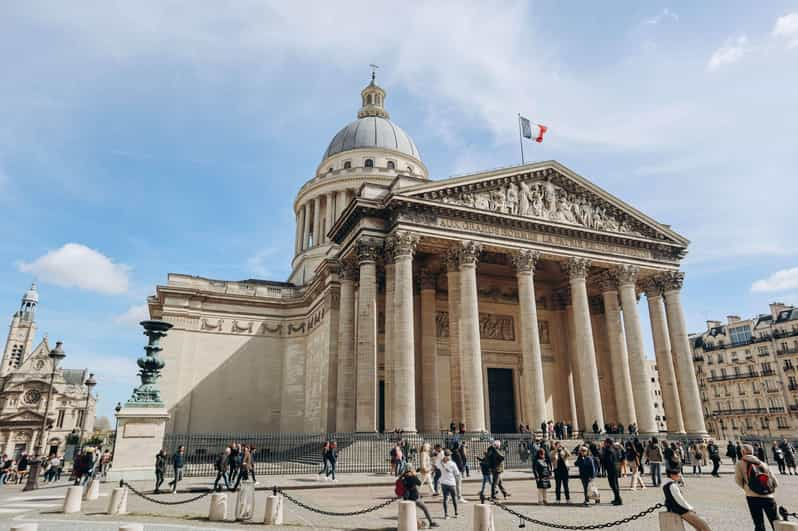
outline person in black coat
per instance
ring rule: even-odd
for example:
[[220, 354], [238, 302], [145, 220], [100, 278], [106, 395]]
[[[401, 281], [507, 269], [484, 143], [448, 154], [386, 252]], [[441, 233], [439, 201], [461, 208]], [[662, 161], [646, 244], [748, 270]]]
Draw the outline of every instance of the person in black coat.
[[579, 476], [583, 487], [584, 497], [584, 504], [589, 506], [588, 488], [590, 483], [596, 476], [596, 471], [593, 458], [589, 453], [586, 447], [582, 446], [579, 450], [579, 454], [575, 463], [579, 471]]
[[613, 492], [614, 498], [612, 502], [613, 505], [622, 505], [622, 501], [619, 488], [620, 464], [620, 458], [619, 451], [615, 446], [611, 438], [607, 438], [604, 443], [602, 454], [602, 461], [606, 472], [609, 485]]
[[557, 442], [551, 454], [554, 470], [555, 484], [556, 486], [555, 491], [556, 501], [561, 501], [561, 491], [564, 492], [566, 502], [570, 502], [569, 484], [568, 486], [569, 475], [567, 461], [569, 454], [564, 446]]
[[438, 527], [438, 524], [433, 521], [429, 512], [426, 506], [421, 500], [418, 488], [420, 487], [421, 483], [414, 469], [411, 467], [401, 476], [400, 480], [404, 488], [404, 492], [402, 498], [406, 501], [411, 501], [415, 502], [416, 506], [422, 510], [428, 521], [430, 527]]

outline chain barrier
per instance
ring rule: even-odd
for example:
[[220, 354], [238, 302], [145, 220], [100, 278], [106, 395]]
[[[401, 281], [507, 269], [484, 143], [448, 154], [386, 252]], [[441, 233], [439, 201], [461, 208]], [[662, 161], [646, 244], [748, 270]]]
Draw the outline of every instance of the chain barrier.
[[382, 503], [359, 510], [348, 512], [339, 512], [329, 511], [311, 506], [295, 498], [279, 487], [275, 486], [272, 491], [276, 494], [278, 492], [284, 496], [288, 500], [296, 505], [312, 512], [327, 516], [338, 516], [345, 517], [363, 515], [386, 507], [401, 499], [398, 497], [392, 498]]
[[611, 528], [628, 523], [648, 515], [660, 508], [664, 507], [663, 503], [658, 503], [636, 514], [620, 520], [598, 524], [584, 525], [580, 525], [558, 524], [539, 520], [532, 518], [510, 508], [502, 503], [494, 502], [494, 505], [522, 520], [541, 526], [558, 529], [573, 530], [581, 530], [604, 529]]
[[125, 487], [138, 496], [153, 503], [171, 506], [194, 502], [207, 496], [214, 491], [210, 489], [194, 497], [188, 499], [176, 501], [170, 501], [162, 500], [152, 497], [141, 492], [136, 489], [131, 485], [123, 480], [120, 482], [120, 486]]

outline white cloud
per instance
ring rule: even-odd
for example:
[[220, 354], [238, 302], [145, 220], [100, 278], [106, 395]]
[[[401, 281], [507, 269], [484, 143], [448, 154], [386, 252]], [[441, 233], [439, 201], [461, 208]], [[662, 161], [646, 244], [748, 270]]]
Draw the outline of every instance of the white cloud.
[[77, 287], [84, 290], [113, 295], [127, 292], [129, 280], [128, 275], [130, 268], [126, 265], [114, 263], [111, 259], [99, 252], [84, 245], [75, 243], [68, 243], [58, 249], [50, 251], [30, 263], [24, 262], [19, 263], [19, 271], [33, 273], [40, 281], [64, 287]]
[[758, 280], [753, 283], [751, 287], [751, 291], [756, 292], [769, 292], [790, 290], [794, 289], [798, 289], [798, 267], [778, 271], [772, 274], [768, 278]]
[[124, 313], [117, 315], [114, 319], [114, 323], [122, 325], [138, 325], [140, 322], [149, 318], [148, 308], [147, 304], [133, 305], [126, 311]]
[[716, 70], [724, 66], [732, 64], [738, 61], [749, 51], [748, 46], [748, 40], [747, 36], [743, 35], [735, 39], [730, 39], [721, 47], [714, 51], [707, 64], [707, 69], [711, 71]]
[[[267, 248], [258, 252], [254, 255], [248, 258], [246, 262], [246, 270], [262, 278], [272, 278], [274, 275], [274, 266], [275, 261], [285, 261], [287, 257], [283, 255], [278, 255], [278, 248]], [[282, 268], [282, 262], [277, 268]]]
[[772, 36], [785, 39], [789, 48], [798, 47], [798, 12], [793, 12], [778, 18], [772, 31]]
[[674, 12], [667, 8], [664, 8], [660, 13], [655, 16], [645, 20], [644, 23], [651, 25], [656, 25], [664, 21], [671, 20], [675, 22], [679, 20], [678, 14]]

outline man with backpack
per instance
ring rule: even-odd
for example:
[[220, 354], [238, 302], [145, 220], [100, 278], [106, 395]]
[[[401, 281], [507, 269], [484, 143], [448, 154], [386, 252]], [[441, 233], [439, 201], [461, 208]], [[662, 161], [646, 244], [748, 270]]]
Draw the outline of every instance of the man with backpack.
[[766, 515], [772, 527], [774, 521], [779, 519], [774, 494], [778, 484], [776, 477], [772, 473], [768, 466], [755, 456], [753, 447], [746, 443], [742, 448], [742, 459], [735, 465], [735, 483], [744, 491], [751, 516], [755, 526], [755, 531], [765, 531], [764, 516]]

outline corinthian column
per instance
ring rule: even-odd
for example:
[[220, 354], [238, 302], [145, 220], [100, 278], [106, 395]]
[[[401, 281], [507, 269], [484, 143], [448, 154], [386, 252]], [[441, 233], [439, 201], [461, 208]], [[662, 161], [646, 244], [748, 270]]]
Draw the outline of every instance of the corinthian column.
[[590, 429], [589, 425], [595, 422], [603, 429], [604, 421], [593, 338], [586, 284], [586, 280], [590, 265], [590, 261], [583, 258], [572, 258], [563, 265], [565, 271], [569, 276], [569, 282], [571, 290], [574, 324], [573, 331], [577, 353], [579, 376], [578, 380], [581, 387], [582, 403], [586, 425], [583, 429]]
[[546, 420], [546, 409], [543, 372], [534, 283], [534, 275], [535, 265], [540, 257], [540, 253], [536, 251], [523, 250], [513, 257], [517, 272], [520, 321], [520, 335], [523, 373], [521, 383], [522, 402], [526, 423], [536, 427]]
[[605, 315], [611, 363], [611, 371], [616, 400], [616, 406], [618, 413], [618, 421], [625, 426], [637, 422], [628, 357], [621, 317], [617, 281], [613, 275], [605, 275], [600, 283], [605, 311]]
[[415, 352], [413, 302], [413, 255], [418, 238], [411, 233], [399, 232], [392, 236], [395, 265], [395, 274], [394, 317], [395, 321], [394, 336], [395, 351], [393, 353], [393, 389], [393, 420], [396, 427], [405, 432], [416, 432], [415, 387]]
[[681, 406], [668, 334], [666, 317], [662, 297], [662, 285], [655, 279], [648, 279], [643, 286], [647, 299], [658, 373], [662, 394], [664, 411], [669, 433], [684, 434], [685, 430]]
[[479, 323], [478, 294], [476, 274], [476, 265], [481, 248], [476, 242], [464, 242], [460, 250], [460, 293], [461, 299], [459, 320], [460, 344], [462, 359], [462, 379], [464, 402], [464, 416], [466, 429], [470, 432], [482, 432], [486, 431], [482, 366]]
[[[331, 192], [326, 195], [326, 205], [325, 209], [326, 221], [326, 225], [325, 229], [328, 233], [331, 229], [335, 220], [334, 209], [333, 205], [335, 193]], [[326, 233], [325, 233], [323, 237], [325, 241], [330, 241]]]
[[321, 196], [317, 196], [313, 201], [314, 214], [313, 215], [313, 248], [321, 244], [322, 233], [321, 230]]
[[618, 280], [622, 307], [627, 349], [629, 358], [629, 368], [639, 432], [643, 434], [654, 434], [658, 432], [653, 405], [653, 400], [642, 338], [642, 329], [637, 308], [636, 281], [638, 272], [638, 267], [625, 265], [617, 268], [614, 272]]
[[354, 279], [356, 275], [355, 265], [347, 261], [341, 267], [339, 325], [338, 366], [336, 421], [336, 432], [352, 432], [355, 428], [355, 362], [354, 339]]
[[422, 340], [421, 344], [422, 354], [422, 384], [423, 416], [423, 431], [430, 433], [438, 432], [440, 425], [438, 385], [437, 354], [436, 295], [436, 275], [429, 270], [421, 269], [421, 289], [420, 296]]
[[395, 299], [395, 268], [393, 248], [393, 239], [388, 239], [385, 243], [385, 250], [383, 254], [385, 279], [385, 310], [384, 315], [385, 319], [384, 342], [384, 388], [385, 396], [384, 401], [385, 431], [393, 431], [396, 427], [394, 417], [394, 376], [393, 372], [395, 347], [394, 338], [395, 321], [394, 317]]
[[685, 320], [680, 298], [680, 291], [683, 285], [684, 272], [670, 272], [661, 276], [665, 301], [669, 335], [678, 373], [678, 390], [681, 403], [685, 429], [688, 434], [695, 435], [702, 435], [707, 433], [703, 415], [703, 409], [687, 335]]
[[363, 237], [357, 241], [356, 246], [359, 268], [359, 276], [357, 330], [356, 361], [357, 394], [356, 399], [356, 432], [376, 432], [377, 389], [376, 370], [377, 364], [376, 347], [376, 259], [381, 250], [381, 242], [375, 238]]
[[460, 294], [459, 250], [454, 247], [448, 250], [446, 258], [447, 269], [449, 329], [448, 347], [450, 358], [451, 420], [458, 422], [464, 421], [464, 415], [462, 379], [462, 369], [459, 328]]

